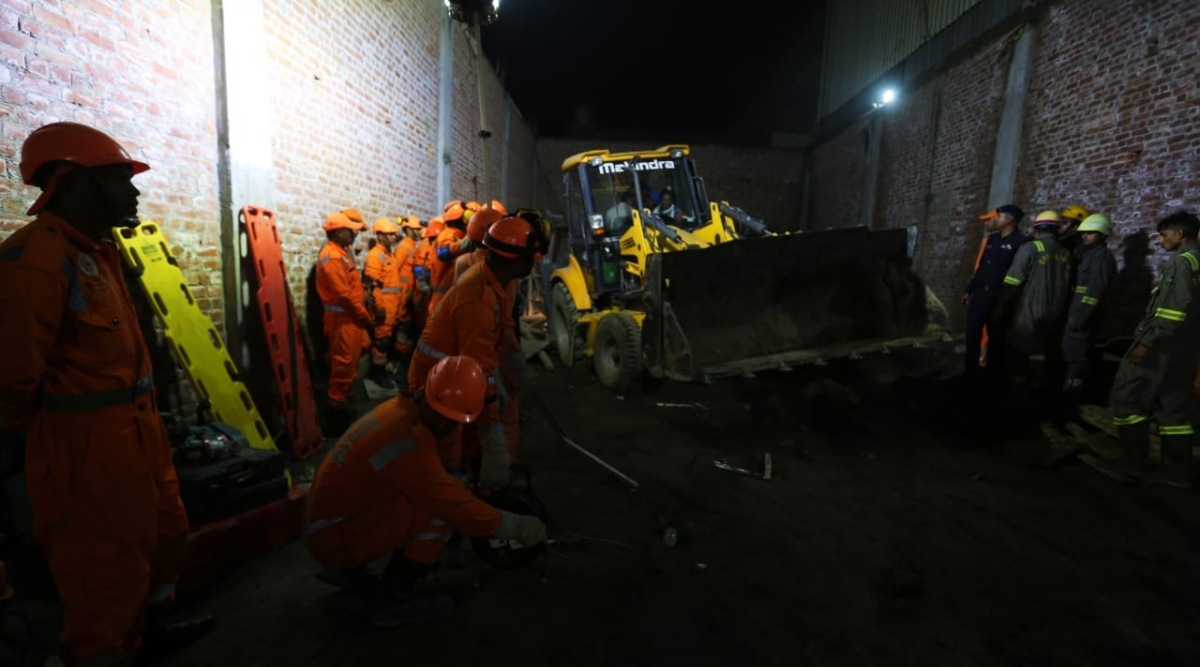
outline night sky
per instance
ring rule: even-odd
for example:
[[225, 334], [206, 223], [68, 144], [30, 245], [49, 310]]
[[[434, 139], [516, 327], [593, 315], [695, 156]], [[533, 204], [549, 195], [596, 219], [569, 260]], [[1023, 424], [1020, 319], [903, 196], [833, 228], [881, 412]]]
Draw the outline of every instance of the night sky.
[[508, 91], [523, 114], [534, 119], [542, 136], [559, 136], [575, 118], [575, 109], [581, 105], [591, 106], [596, 126], [607, 129], [654, 130], [666, 129], [713, 132], [726, 131], [798, 39], [807, 22], [820, 20], [819, 3], [802, 0], [750, 0], [693, 2], [682, 0], [502, 0], [498, 21], [482, 27], [483, 46], [490, 60], [502, 69]]

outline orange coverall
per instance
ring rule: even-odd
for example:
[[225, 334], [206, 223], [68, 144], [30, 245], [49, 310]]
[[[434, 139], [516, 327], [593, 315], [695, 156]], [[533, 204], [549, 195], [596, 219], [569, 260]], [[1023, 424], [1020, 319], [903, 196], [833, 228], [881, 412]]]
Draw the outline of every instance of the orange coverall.
[[465, 236], [465, 230], [452, 226], [447, 225], [438, 235], [434, 243], [434, 256], [431, 260], [431, 295], [428, 306], [427, 317], [432, 314], [447, 292], [455, 283], [455, 263], [457, 258], [463, 254], [458, 244]]
[[331, 240], [322, 249], [318, 257], [316, 277], [316, 287], [324, 308], [323, 321], [324, 331], [329, 341], [330, 375], [327, 392], [330, 404], [344, 406], [356, 377], [358, 360], [369, 343], [367, 330], [375, 320], [365, 307], [365, 296], [361, 278], [353, 259], [344, 248]]
[[[443, 304], [430, 318], [418, 342], [409, 367], [407, 379], [409, 390], [415, 393], [423, 389], [429, 370], [441, 359], [454, 355], [466, 355], [476, 360], [491, 378], [484, 410], [476, 423], [480, 431], [490, 428], [503, 429], [498, 403], [496, 378], [499, 361], [497, 350], [501, 333], [505, 295], [504, 287], [485, 262], [471, 269], [446, 294]], [[442, 445], [453, 450], [442, 454], [452, 470], [461, 466], [461, 446], [457, 438]]]
[[456, 478], [445, 472], [433, 434], [419, 421], [419, 407], [403, 395], [384, 402], [353, 425], [332, 448], [318, 470], [308, 496], [306, 543], [314, 558], [326, 569], [343, 570], [366, 564], [400, 548], [414, 563], [435, 564], [454, 530], [468, 536], [493, 535], [499, 528], [502, 513], [476, 497]]
[[386, 364], [388, 351], [391, 346], [390, 340], [398, 320], [401, 306], [402, 290], [399, 266], [394, 255], [378, 242], [368, 253], [364, 269], [364, 275], [372, 281], [371, 295], [376, 308], [383, 308], [385, 312], [384, 319], [374, 318], [372, 357], [371, 363], [375, 365]]
[[44, 553], [59, 593], [63, 610], [62, 654], [69, 660], [116, 656], [139, 646], [148, 599], [170, 594], [182, 567], [188, 529], [167, 433], [154, 400], [150, 358], [124, 278], [118, 252], [110, 242], [96, 244], [54, 214], [44, 211], [0, 245], [0, 334], [7, 353], [0, 355], [0, 416], [9, 426], [26, 432], [26, 480], [32, 509], [35, 539]]
[[[408, 336], [413, 336], [412, 326], [413, 300], [415, 281], [413, 268], [416, 256], [417, 240], [407, 236], [398, 243], [393, 255], [399, 276], [400, 292], [400, 303], [394, 329]], [[412, 343], [398, 340], [395, 346], [397, 351], [406, 355], [410, 353], [412, 348]]]
[[[506, 404], [501, 416], [511, 461], [517, 462], [517, 448], [520, 438], [520, 398], [515, 389], [515, 370], [511, 365], [522, 350], [517, 333], [517, 326], [514, 312], [517, 293], [522, 281], [512, 281], [506, 288], [501, 325], [501, 334], [497, 352], [500, 362], [500, 377], [508, 394]], [[462, 457], [469, 461], [479, 457], [480, 451], [477, 432], [471, 423], [462, 429]], [[458, 281], [473, 266], [483, 263], [488, 251], [482, 248], [461, 256], [456, 260], [455, 268]], [[522, 355], [519, 363], [525, 363]]]
[[[418, 337], [423, 329], [428, 319], [428, 315], [431, 310], [429, 305], [432, 294], [418, 291], [414, 277], [414, 287], [412, 296], [413, 316], [415, 321]], [[414, 269], [419, 266], [431, 271], [435, 261], [436, 263], [434, 240], [422, 238], [414, 247], [413, 264]]]

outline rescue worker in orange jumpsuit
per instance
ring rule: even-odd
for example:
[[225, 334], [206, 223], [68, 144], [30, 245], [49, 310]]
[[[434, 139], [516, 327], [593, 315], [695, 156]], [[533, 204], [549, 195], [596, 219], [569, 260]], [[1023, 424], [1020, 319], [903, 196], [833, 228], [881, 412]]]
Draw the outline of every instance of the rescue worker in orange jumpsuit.
[[394, 252], [400, 283], [400, 304], [394, 329], [395, 333], [394, 352], [405, 362], [411, 354], [415, 337], [412, 300], [416, 281], [413, 271], [417, 244], [424, 229], [418, 217], [411, 214], [403, 219], [397, 218], [401, 231], [401, 237]]
[[155, 659], [194, 641], [214, 627], [211, 616], [172, 624], [166, 616], [183, 563], [188, 527], [166, 429], [158, 411], [151, 376], [151, 362], [112, 236], [114, 228], [136, 228], [139, 192], [130, 179], [150, 167], [134, 159], [111, 137], [89, 126], [66, 122], [46, 125], [29, 134], [21, 149], [20, 173], [24, 182], [43, 191], [27, 212], [37, 216], [0, 245], [0, 336], [8, 352], [0, 356], [0, 417], [8, 427], [25, 433], [25, 469], [35, 539], [43, 551], [59, 593], [63, 616], [59, 658], [66, 665], [113, 664]]
[[430, 267], [430, 295], [427, 317], [433, 313], [447, 292], [454, 283], [455, 274], [454, 265], [457, 258], [471, 250], [471, 242], [466, 237], [466, 223], [464, 219], [464, 209], [457, 205], [452, 205], [442, 215], [446, 227], [439, 233], [434, 242], [435, 256]]
[[[326, 572], [321, 578], [342, 585], [340, 605], [352, 611], [371, 612], [371, 625], [384, 628], [451, 612], [455, 603], [447, 596], [420, 595], [414, 585], [435, 564], [454, 530], [469, 536], [494, 536], [499, 539], [515, 539], [525, 546], [536, 546], [546, 540], [546, 527], [538, 517], [509, 513], [486, 504], [446, 471], [435, 441], [478, 418], [483, 409], [489, 380], [478, 362], [466, 356], [449, 356], [431, 366], [422, 392], [389, 399], [358, 420], [335, 444], [317, 472], [307, 500], [306, 547]], [[388, 554], [392, 554], [378, 582], [368, 575], [365, 565]]]
[[364, 286], [368, 301], [373, 304], [374, 326], [372, 333], [371, 366], [369, 377], [375, 384], [385, 389], [396, 389], [396, 384], [387, 371], [388, 354], [393, 347], [392, 336], [400, 314], [402, 292], [400, 271], [394, 253], [400, 228], [389, 218], [379, 218], [372, 224], [376, 242], [368, 252], [363, 274]]
[[[431, 315], [418, 343], [407, 375], [410, 390], [419, 391], [429, 370], [438, 360], [455, 355], [465, 355], [476, 359], [491, 378], [487, 406], [477, 425], [482, 453], [477, 482], [485, 489], [506, 486], [510, 475], [510, 455], [501, 419], [506, 402], [506, 390], [499, 378], [499, 352], [508, 284], [529, 274], [537, 258], [546, 248], [546, 238], [525, 219], [507, 216], [492, 224], [485, 235], [483, 244], [489, 251], [485, 261], [471, 269], [448, 292], [442, 306]], [[461, 466], [461, 449], [450, 442], [445, 447], [454, 453], [446, 455], [451, 470]]]
[[442, 216], [436, 216], [430, 220], [423, 234], [423, 238], [417, 244], [414, 250], [413, 272], [415, 281], [415, 288], [413, 294], [413, 317], [415, 324], [415, 332], [418, 338], [426, 323], [429, 310], [429, 303], [432, 289], [431, 284], [431, 268], [436, 260], [434, 243], [438, 235], [443, 231], [444, 223]]
[[[513, 280], [506, 285], [501, 324], [501, 333], [498, 353], [500, 360], [500, 377], [507, 391], [507, 399], [501, 417], [511, 462], [516, 462], [518, 445], [520, 438], [520, 396], [526, 386], [528, 367], [519, 340], [515, 309], [516, 298], [522, 280]], [[477, 212], [468, 223], [467, 236], [477, 249], [459, 257], [456, 262], [456, 282], [472, 267], [483, 261], [489, 251], [482, 244], [486, 231], [493, 223], [506, 216], [498, 210], [489, 207]], [[478, 461], [480, 454], [479, 436], [475, 428], [467, 427], [462, 430], [462, 458], [471, 465]]]
[[374, 325], [374, 315], [368, 311], [361, 276], [349, 249], [363, 226], [339, 212], [328, 216], [323, 227], [329, 240], [317, 256], [316, 287], [324, 309], [323, 318], [324, 331], [329, 343], [330, 376], [327, 391], [330, 429], [338, 430], [346, 425], [346, 407], [353, 383], [356, 378], [358, 361], [363, 351], [369, 344], [368, 332]]

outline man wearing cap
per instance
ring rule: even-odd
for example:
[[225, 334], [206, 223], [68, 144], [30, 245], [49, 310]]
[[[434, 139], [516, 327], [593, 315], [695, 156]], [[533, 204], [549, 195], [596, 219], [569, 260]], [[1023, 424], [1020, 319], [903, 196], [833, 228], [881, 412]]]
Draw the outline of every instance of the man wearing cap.
[[[1015, 352], [1020, 376], [1031, 378], [1031, 387], [1037, 389], [1045, 388], [1057, 392], [1061, 385], [1062, 370], [1061, 345], [1065, 316], [1072, 288], [1073, 261], [1070, 252], [1057, 242], [1060, 218], [1056, 211], [1048, 210], [1038, 213], [1033, 226], [1034, 240], [1019, 248], [1007, 273], [988, 322], [989, 329], [1005, 329], [1009, 352]], [[1029, 356], [1035, 353], [1044, 354], [1044, 364], [1035, 378], [1028, 367]], [[989, 365], [999, 356], [1003, 360], [1005, 351], [994, 349], [989, 358]], [[1000, 373], [1007, 372], [1002, 360], [994, 369]]]
[[[989, 233], [975, 272], [967, 285], [961, 300], [967, 308], [967, 319], [964, 358], [964, 373], [969, 379], [977, 376], [980, 366], [979, 362], [984, 327], [989, 324], [988, 319], [1000, 288], [1018, 250], [1030, 238], [1018, 230], [1018, 225], [1024, 214], [1023, 210], [1013, 204], [1006, 204], [980, 217]], [[1002, 325], [995, 331], [989, 326], [989, 350], [999, 348], [1003, 358], [1004, 334]], [[989, 368], [993, 367], [989, 353]]]
[[375, 319], [365, 306], [366, 298], [361, 276], [354, 260], [348, 251], [365, 225], [354, 222], [342, 212], [328, 215], [323, 227], [328, 240], [318, 255], [316, 275], [316, 287], [324, 309], [323, 321], [324, 331], [329, 342], [330, 373], [327, 391], [329, 416], [327, 428], [338, 432], [348, 424], [346, 411], [348, 398], [357, 374], [358, 361], [364, 348], [369, 345], [369, 334]]
[[148, 661], [195, 640], [213, 627], [212, 617], [171, 625], [166, 616], [183, 565], [189, 528], [167, 434], [155, 400], [151, 362], [112, 235], [115, 229], [137, 227], [139, 191], [131, 179], [149, 168], [108, 135], [86, 125], [61, 121], [35, 129], [22, 144], [19, 169], [24, 182], [43, 191], [27, 213], [38, 216], [0, 244], [0, 334], [6, 350], [0, 357], [0, 423], [25, 434], [25, 477], [32, 514], [32, 535], [43, 552], [61, 603], [63, 620], [59, 659], [63, 664], [126, 664], [136, 657]]

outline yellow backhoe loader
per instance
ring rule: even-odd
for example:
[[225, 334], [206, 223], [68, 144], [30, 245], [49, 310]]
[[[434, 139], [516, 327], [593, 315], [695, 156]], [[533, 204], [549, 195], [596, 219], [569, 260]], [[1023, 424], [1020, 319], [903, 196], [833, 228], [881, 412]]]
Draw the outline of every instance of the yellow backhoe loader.
[[909, 265], [913, 235], [906, 229], [876, 231], [860, 228], [798, 233], [773, 233], [764, 223], [727, 202], [710, 200], [686, 145], [669, 145], [652, 150], [622, 153], [596, 149], [568, 157], [563, 164], [566, 214], [542, 216], [550, 226], [550, 250], [534, 272], [547, 320], [549, 344], [560, 365], [569, 366], [591, 358], [596, 376], [605, 387], [624, 393], [647, 377], [707, 382], [716, 378], [804, 364], [947, 341], [945, 309]]

